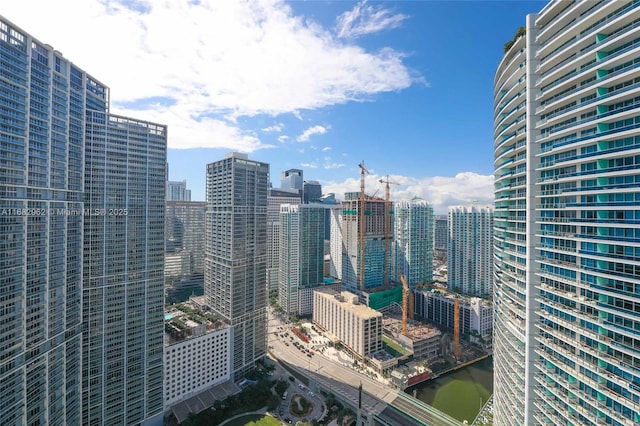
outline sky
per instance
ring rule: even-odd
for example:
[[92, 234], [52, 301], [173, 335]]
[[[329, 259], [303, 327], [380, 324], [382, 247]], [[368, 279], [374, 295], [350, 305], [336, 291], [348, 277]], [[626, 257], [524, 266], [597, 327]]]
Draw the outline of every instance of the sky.
[[445, 213], [450, 205], [493, 203], [493, 79], [506, 42], [524, 25], [526, 14], [539, 12], [547, 1], [434, 1], [128, 0], [27, 0], [3, 2], [1, 14], [16, 26], [59, 51], [73, 63], [110, 88], [111, 113], [168, 125], [169, 180], [186, 180], [194, 200], [205, 200], [206, 164], [220, 160], [230, 151], [247, 153], [250, 159], [269, 163], [272, 187], [280, 187], [280, 172], [293, 168], [302, 169], [306, 180], [319, 180], [325, 193], [335, 193], [340, 200], [346, 191], [360, 191], [360, 162], [366, 166], [365, 185], [367, 194], [385, 196], [384, 180], [389, 180], [392, 201], [420, 198], [432, 204], [437, 215]]

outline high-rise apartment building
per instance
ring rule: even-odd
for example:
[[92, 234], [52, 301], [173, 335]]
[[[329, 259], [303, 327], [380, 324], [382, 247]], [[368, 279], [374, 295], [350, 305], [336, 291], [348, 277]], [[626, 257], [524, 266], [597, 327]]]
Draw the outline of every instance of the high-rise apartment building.
[[[179, 266], [176, 269], [177, 275], [187, 275], [204, 274], [205, 234], [205, 220], [206, 202], [186, 201], [166, 201], [165, 237], [166, 241], [165, 254], [167, 258], [176, 259]], [[176, 275], [175, 273], [164, 273], [170, 276]]]
[[187, 188], [187, 184], [185, 179], [181, 181], [167, 181], [167, 201], [191, 201], [191, 190]]
[[280, 211], [280, 245], [279, 268], [279, 304], [288, 315], [308, 315], [312, 313], [313, 301], [313, 289], [322, 285], [324, 277], [324, 223], [325, 207], [319, 204], [315, 205], [295, 205], [283, 204]]
[[490, 296], [492, 292], [493, 266], [493, 219], [494, 215], [493, 208], [488, 206], [455, 206], [448, 209], [448, 221], [449, 235], [447, 261], [448, 277], [448, 288], [466, 295], [484, 297]]
[[255, 367], [255, 362], [265, 356], [267, 344], [266, 323], [267, 288], [266, 283], [267, 233], [267, 198], [269, 182], [269, 164], [250, 160], [246, 154], [229, 153], [221, 160], [207, 165], [206, 184], [206, 194], [207, 210], [206, 214], [205, 293], [206, 304], [228, 324], [233, 327], [233, 360], [232, 367], [234, 378], [240, 377]]
[[270, 188], [268, 193], [267, 224], [267, 262], [266, 266], [268, 294], [270, 298], [278, 296], [279, 282], [279, 267], [280, 245], [280, 229], [281, 225], [280, 218], [280, 206], [283, 204], [297, 205], [302, 203], [301, 192], [290, 189], [282, 189]]
[[0, 425], [137, 424], [162, 421], [162, 388], [163, 270], [166, 127], [108, 114], [109, 89], [54, 50], [0, 16], [0, 123], [0, 212], [0, 260]]
[[640, 141], [640, 66], [640, 3], [636, 1], [551, 1], [537, 14], [527, 16], [526, 25], [505, 48], [505, 54], [497, 69], [494, 83], [495, 117], [495, 205], [494, 423], [498, 425], [581, 424], [631, 425], [640, 423], [640, 315], [638, 266], [640, 233], [640, 159], [638, 148]]
[[162, 421], [163, 397], [164, 266], [165, 174], [167, 132], [164, 126], [112, 115], [102, 111], [86, 110], [85, 184], [85, 207], [90, 213], [84, 218], [83, 349], [83, 425], [139, 424], [155, 416], [157, 421]]
[[416, 284], [429, 283], [433, 280], [433, 252], [434, 222], [433, 209], [426, 201], [404, 201], [395, 204], [393, 210], [393, 223], [395, 240], [393, 240], [394, 274], [397, 282], [400, 282], [400, 274], [404, 275], [409, 286], [414, 288]]

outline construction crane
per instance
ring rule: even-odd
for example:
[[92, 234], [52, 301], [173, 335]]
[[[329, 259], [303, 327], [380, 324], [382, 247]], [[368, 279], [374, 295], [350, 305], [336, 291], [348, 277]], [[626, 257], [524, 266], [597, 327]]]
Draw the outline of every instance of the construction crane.
[[371, 173], [364, 167], [364, 160], [357, 166], [361, 169], [360, 176], [360, 191], [359, 214], [359, 272], [360, 290], [362, 293], [365, 289], [364, 281], [365, 261], [364, 257], [365, 251], [365, 175]]
[[390, 238], [391, 216], [390, 189], [390, 184], [399, 185], [399, 183], [390, 181], [388, 174], [386, 179], [379, 179], [379, 183], [385, 183], [385, 210], [384, 225], [385, 241], [384, 264], [384, 286], [388, 287], [389, 283], [390, 249]]
[[459, 298], [456, 297], [454, 303], [454, 337], [453, 341], [454, 347], [454, 354], [456, 361], [459, 360], [460, 352], [460, 305]]
[[408, 302], [410, 290], [405, 276], [401, 273], [400, 278], [403, 287], [402, 308], [402, 335], [407, 335], [408, 329]]

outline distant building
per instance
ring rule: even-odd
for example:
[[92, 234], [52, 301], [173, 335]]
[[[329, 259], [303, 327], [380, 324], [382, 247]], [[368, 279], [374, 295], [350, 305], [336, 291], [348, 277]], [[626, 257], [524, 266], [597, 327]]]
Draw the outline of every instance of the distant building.
[[303, 178], [303, 170], [297, 169], [289, 169], [281, 172], [281, 189], [284, 190], [294, 191], [297, 192], [299, 198], [303, 198], [304, 181]]
[[266, 268], [267, 246], [267, 199], [269, 180], [269, 164], [248, 159], [247, 154], [229, 153], [223, 159], [207, 165], [206, 182], [207, 203], [205, 235], [206, 241], [204, 286], [206, 303], [225, 323], [233, 327], [233, 376], [235, 380], [254, 368], [255, 362], [265, 356], [267, 343], [266, 306], [267, 302]]
[[355, 354], [363, 358], [382, 350], [382, 314], [379, 312], [359, 303], [357, 295], [346, 291], [339, 293], [329, 290], [314, 290], [314, 303], [313, 322], [321, 328], [336, 336], [342, 343], [346, 347]]
[[186, 188], [187, 184], [185, 179], [181, 181], [167, 181], [167, 201], [191, 201], [191, 190]]
[[[166, 201], [165, 228], [165, 276], [203, 274], [204, 270], [205, 236], [205, 222], [206, 202], [182, 201]], [[179, 268], [174, 267], [179, 261]]]
[[458, 206], [449, 208], [448, 215], [449, 236], [447, 262], [448, 278], [448, 288], [468, 296], [490, 297], [492, 293], [493, 273], [493, 221], [494, 215], [493, 208], [489, 206]]
[[413, 288], [416, 284], [429, 283], [433, 280], [433, 228], [434, 224], [433, 209], [426, 201], [397, 202], [393, 207], [394, 229], [393, 233], [395, 237], [393, 244], [395, 280], [400, 283], [400, 274], [404, 275], [409, 286]]
[[304, 181], [303, 188], [303, 200], [304, 204], [316, 203], [320, 203], [322, 198], [322, 188], [320, 183], [316, 180], [310, 180]]
[[446, 258], [448, 247], [448, 240], [449, 236], [448, 227], [448, 217], [445, 215], [439, 215], [435, 216], [434, 237], [434, 256], [438, 259], [446, 260]]
[[288, 315], [306, 315], [311, 314], [313, 305], [312, 291], [323, 284], [324, 274], [324, 219], [325, 207], [321, 205], [298, 205], [282, 204], [280, 210], [280, 245], [279, 268], [279, 304]]
[[165, 411], [180, 402], [186, 400], [215, 385], [230, 380], [232, 376], [231, 362], [232, 334], [231, 327], [222, 325], [208, 318], [206, 313], [196, 311], [188, 314], [176, 308], [171, 308], [165, 315], [164, 377], [164, 399]]
[[415, 302], [414, 303], [415, 315], [433, 324], [448, 330], [453, 330], [454, 326], [454, 307], [456, 298], [460, 299], [460, 330], [461, 334], [471, 334], [475, 331], [484, 339], [486, 343], [490, 343], [493, 325], [493, 304], [488, 300], [475, 297], [465, 297], [439, 290], [434, 289], [430, 290], [415, 290], [414, 293]]
[[278, 296], [278, 283], [280, 247], [280, 206], [283, 204], [298, 205], [302, 203], [301, 194], [294, 189], [282, 189], [270, 188], [268, 196], [267, 219], [267, 266], [266, 264], [268, 293], [270, 298]]

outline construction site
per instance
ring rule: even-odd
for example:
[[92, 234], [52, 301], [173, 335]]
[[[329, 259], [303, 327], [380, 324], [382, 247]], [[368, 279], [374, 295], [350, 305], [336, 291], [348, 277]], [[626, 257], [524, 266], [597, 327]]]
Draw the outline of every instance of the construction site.
[[[370, 173], [363, 163], [358, 164], [360, 171], [360, 192], [345, 193], [340, 216], [342, 248], [340, 270], [342, 281], [342, 289], [357, 295], [358, 303], [383, 314], [381, 336], [381, 350], [366, 354], [351, 353], [353, 357], [363, 361], [375, 372], [389, 378], [396, 387], [403, 389], [435, 376], [484, 355], [467, 339], [468, 333], [461, 337], [461, 305], [459, 298], [453, 298], [452, 316], [453, 324], [427, 323], [414, 319], [416, 292], [434, 284], [433, 269], [433, 224], [434, 218], [432, 208], [425, 201], [414, 199], [408, 202], [392, 203], [390, 196], [391, 185], [399, 185], [387, 176], [376, 181], [384, 186], [384, 198], [378, 197], [379, 187], [371, 195], [366, 193], [365, 179]], [[464, 310], [463, 324], [469, 324], [468, 315]]]

